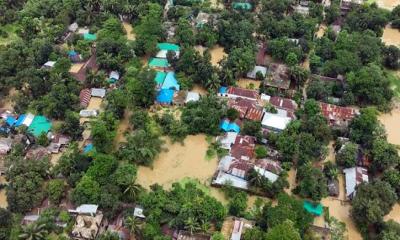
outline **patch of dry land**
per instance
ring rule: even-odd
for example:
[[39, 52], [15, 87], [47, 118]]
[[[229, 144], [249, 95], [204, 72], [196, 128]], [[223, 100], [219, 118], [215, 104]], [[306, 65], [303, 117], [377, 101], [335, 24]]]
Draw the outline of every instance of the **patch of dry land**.
[[224, 48], [218, 45], [217, 45], [210, 49], [211, 58], [211, 62], [213, 66], [219, 66], [219, 62], [227, 55], [224, 50]]
[[382, 41], [387, 45], [394, 45], [400, 47], [400, 31], [397, 29], [393, 28], [389, 25], [387, 25], [384, 30], [382, 38]]
[[262, 81], [256, 80], [245, 78], [240, 78], [236, 83], [239, 87], [244, 88], [258, 90], [260, 87]]
[[382, 8], [386, 9], [391, 10], [397, 6], [398, 5], [400, 5], [400, 0], [377, 0], [376, 2], [379, 7]]
[[139, 167], [137, 182], [148, 189], [153, 184], [157, 183], [167, 188], [171, 187], [172, 183], [177, 182], [187, 177], [199, 180], [202, 184], [208, 185], [218, 165], [218, 161], [216, 157], [209, 160], [205, 158], [206, 152], [208, 148], [208, 143], [205, 135], [197, 135], [193, 136], [189, 136], [184, 140], [184, 144], [177, 143], [173, 143], [169, 140], [167, 140], [164, 146], [168, 151], [161, 152], [158, 157], [154, 162], [152, 168], [148, 167]]

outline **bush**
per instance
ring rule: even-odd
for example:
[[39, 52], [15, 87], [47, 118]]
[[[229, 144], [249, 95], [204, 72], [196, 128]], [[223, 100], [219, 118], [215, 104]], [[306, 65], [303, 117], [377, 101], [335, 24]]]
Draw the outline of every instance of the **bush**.
[[65, 187], [63, 180], [59, 179], [56, 179], [49, 181], [47, 188], [47, 195], [52, 203], [54, 204], [58, 204], [61, 200], [64, 195]]
[[267, 157], [267, 152], [268, 154], [267, 148], [263, 146], [257, 146], [255, 150], [257, 160], [258, 159], [259, 159]]

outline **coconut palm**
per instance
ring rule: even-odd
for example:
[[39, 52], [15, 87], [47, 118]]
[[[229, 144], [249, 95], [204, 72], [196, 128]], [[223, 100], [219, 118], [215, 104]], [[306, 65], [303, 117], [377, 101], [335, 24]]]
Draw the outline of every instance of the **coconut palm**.
[[198, 222], [197, 221], [194, 217], [188, 217], [188, 219], [184, 221], [185, 227], [184, 225], [185, 230], [189, 231], [191, 235], [197, 231], [199, 231], [201, 229]]
[[140, 236], [142, 232], [142, 222], [137, 218], [133, 216], [129, 216], [125, 219], [124, 224], [124, 226], [127, 228], [130, 233], [136, 236]]
[[263, 183], [264, 180], [262, 175], [257, 172], [253, 169], [249, 172], [248, 176], [248, 180], [250, 184], [251, 185], [257, 187], [261, 187]]
[[45, 239], [48, 234], [47, 230], [45, 230], [45, 224], [32, 224], [28, 225], [22, 229], [22, 233], [17, 237], [21, 240], [41, 240]]
[[128, 185], [124, 191], [123, 194], [130, 198], [130, 200], [134, 201], [137, 197], [141, 191], [142, 189], [140, 185], [135, 182], [136, 181], [136, 177], [133, 177]]

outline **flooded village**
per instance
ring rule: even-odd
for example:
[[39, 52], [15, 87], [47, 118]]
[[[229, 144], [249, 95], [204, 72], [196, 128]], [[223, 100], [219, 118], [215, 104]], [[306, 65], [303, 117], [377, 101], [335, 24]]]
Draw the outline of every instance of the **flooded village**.
[[[60, 2], [47, 11], [42, 4], [29, 0], [18, 3], [0, 3], [0, 223], [0, 239], [21, 240], [226, 240], [319, 239], [323, 240], [400, 239], [400, 127], [400, 12], [400, 0], [281, 1], [277, 0], [203, 1], [125, 1], [67, 6]], [[20, 28], [10, 38], [2, 23]]]

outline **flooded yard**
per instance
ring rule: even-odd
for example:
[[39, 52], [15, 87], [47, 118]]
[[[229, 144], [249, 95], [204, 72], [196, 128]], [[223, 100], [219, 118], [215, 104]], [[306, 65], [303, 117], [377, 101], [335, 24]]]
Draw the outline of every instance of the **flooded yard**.
[[323, 37], [324, 34], [327, 29], [327, 26], [325, 24], [321, 24], [319, 27], [319, 28], [316, 34], [317, 38], [319, 38]]
[[387, 25], [384, 30], [382, 38], [382, 41], [387, 45], [394, 45], [399, 47], [400, 45], [400, 31], [397, 29], [393, 28], [389, 25]]
[[378, 0], [376, 1], [377, 5], [381, 8], [384, 8], [390, 10], [391, 10], [397, 6], [398, 5], [400, 5], [400, 0]]
[[198, 135], [194, 136], [189, 136], [185, 139], [184, 144], [176, 143], [172, 144], [168, 139], [163, 147], [168, 150], [164, 152], [161, 152], [157, 159], [154, 161], [153, 168], [145, 167], [139, 167], [138, 174], [138, 183], [147, 188], [151, 185], [157, 183], [167, 188], [171, 187], [171, 184], [180, 180], [186, 177], [197, 179], [203, 184], [208, 185], [217, 167], [218, 163], [217, 159], [206, 160], [205, 156], [208, 146], [205, 135]]
[[258, 90], [260, 87], [262, 81], [254, 80], [246, 78], [240, 78], [236, 83], [239, 87], [243, 88], [250, 89]]
[[388, 141], [393, 144], [400, 145], [400, 130], [399, 126], [400, 114], [400, 108], [394, 108], [391, 113], [380, 114], [379, 119], [381, 123], [382, 123], [386, 131], [387, 135]]
[[396, 222], [400, 223], [400, 204], [398, 203], [396, 203], [393, 208], [391, 212], [387, 215], [384, 218], [385, 221], [392, 220], [396, 221]]
[[[6, 189], [4, 188], [0, 190], [0, 207], [3, 208], [7, 208], [8, 205], [7, 200], [6, 193]], [[0, 184], [4, 184], [7, 183], [4, 176], [0, 176]]]
[[135, 40], [136, 38], [136, 36], [134, 32], [133, 33], [133, 28], [131, 24], [126, 22], [123, 22], [123, 26], [126, 32], [127, 39], [130, 40]]
[[124, 142], [126, 141], [125, 132], [129, 129], [130, 125], [129, 120], [132, 113], [128, 111], [125, 111], [124, 117], [119, 123], [116, 135], [115, 141], [115, 145], [118, 145], [118, 143]]
[[210, 49], [211, 58], [211, 62], [213, 66], [219, 66], [219, 62], [227, 55], [224, 51], [224, 48], [218, 45], [217, 45]]

